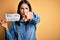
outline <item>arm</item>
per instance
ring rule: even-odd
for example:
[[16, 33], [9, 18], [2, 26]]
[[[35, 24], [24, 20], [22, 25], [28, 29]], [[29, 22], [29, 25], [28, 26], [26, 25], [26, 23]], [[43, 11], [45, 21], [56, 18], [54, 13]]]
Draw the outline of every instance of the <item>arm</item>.
[[30, 21], [34, 24], [36, 24], [40, 22], [40, 18], [37, 13], [33, 13], [32, 20]]
[[12, 21], [11, 29], [9, 30], [5, 30], [6, 38], [6, 40], [14, 40], [14, 31], [13, 26], [14, 28], [14, 23]]

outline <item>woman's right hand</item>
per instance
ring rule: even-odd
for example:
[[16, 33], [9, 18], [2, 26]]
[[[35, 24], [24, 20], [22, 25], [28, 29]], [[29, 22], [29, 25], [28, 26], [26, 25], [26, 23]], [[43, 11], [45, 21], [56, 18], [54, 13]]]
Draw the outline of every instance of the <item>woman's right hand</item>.
[[8, 27], [8, 25], [5, 19], [3, 20], [1, 20], [1, 24], [3, 27], [4, 28], [7, 30], [9, 30]]

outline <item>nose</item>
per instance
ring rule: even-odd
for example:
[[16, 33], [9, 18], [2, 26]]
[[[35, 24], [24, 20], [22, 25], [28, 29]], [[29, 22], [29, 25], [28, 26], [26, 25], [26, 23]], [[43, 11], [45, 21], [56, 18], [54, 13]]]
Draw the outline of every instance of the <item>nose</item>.
[[24, 15], [27, 15], [26, 9], [23, 10]]
[[26, 9], [23, 9], [23, 13], [26, 13]]

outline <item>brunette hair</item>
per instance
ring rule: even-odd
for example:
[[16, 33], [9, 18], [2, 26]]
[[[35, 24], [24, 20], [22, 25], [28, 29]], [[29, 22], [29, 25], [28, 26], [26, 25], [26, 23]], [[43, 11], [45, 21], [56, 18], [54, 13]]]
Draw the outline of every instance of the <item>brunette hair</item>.
[[[22, 18], [22, 16], [20, 12], [20, 8], [23, 3], [27, 4], [29, 8], [29, 12], [30, 10], [32, 13], [32, 9], [30, 3], [26, 0], [21, 0], [18, 5], [17, 13], [20, 15], [20, 19], [23, 19]], [[15, 21], [15, 24], [19, 26], [20, 26], [20, 20], [18, 21]]]

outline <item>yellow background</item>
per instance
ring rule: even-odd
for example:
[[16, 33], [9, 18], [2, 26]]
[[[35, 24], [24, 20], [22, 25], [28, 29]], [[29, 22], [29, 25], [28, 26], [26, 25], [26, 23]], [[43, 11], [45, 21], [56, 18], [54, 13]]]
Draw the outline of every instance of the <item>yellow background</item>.
[[[40, 17], [40, 23], [37, 24], [37, 28], [36, 32], [37, 40], [60, 40], [60, 12], [59, 14], [60, 8], [60, 0], [28, 0], [31, 4], [33, 11], [34, 12], [38, 13]], [[20, 0], [0, 0], [0, 20], [3, 19], [4, 19], [4, 15], [7, 13], [16, 13], [17, 11], [17, 7]], [[3, 26], [2, 28], [0, 24], [0, 40], [5, 40], [5, 36]], [[9, 27], [11, 23], [9, 21]]]

